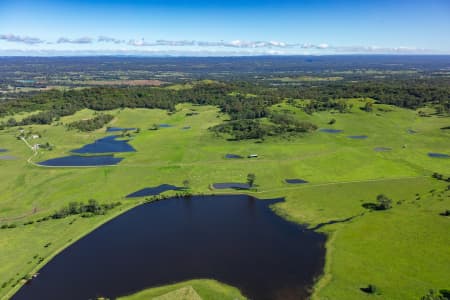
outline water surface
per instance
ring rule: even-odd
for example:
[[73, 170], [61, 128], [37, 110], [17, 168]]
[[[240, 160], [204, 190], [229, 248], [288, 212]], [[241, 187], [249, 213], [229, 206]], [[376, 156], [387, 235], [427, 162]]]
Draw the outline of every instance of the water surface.
[[441, 153], [428, 153], [429, 158], [430, 157], [437, 158], [450, 158], [450, 155]]
[[348, 138], [355, 139], [365, 139], [369, 137], [366, 135], [351, 135], [353, 136], [348, 136]]
[[116, 132], [129, 131], [133, 131], [137, 129], [135, 128], [129, 128], [113, 127], [108, 127], [106, 131], [107, 132]]
[[234, 154], [227, 154], [226, 153], [225, 158], [230, 159], [239, 159], [243, 158], [242, 156]]
[[0, 160], [13, 160], [18, 159], [14, 156], [8, 155], [2, 155], [1, 157], [0, 155]]
[[109, 136], [96, 140], [94, 143], [88, 144], [78, 149], [72, 150], [73, 153], [83, 154], [100, 153], [107, 153], [130, 152], [134, 152], [136, 151], [132, 146], [128, 144], [129, 140], [118, 140], [119, 136], [115, 135], [111, 135], [113, 136]]
[[332, 133], [339, 133], [343, 131], [344, 130], [332, 129], [328, 129], [324, 128], [326, 129], [322, 129], [318, 130], [321, 132]]
[[300, 184], [307, 183], [309, 182], [302, 179], [285, 179], [285, 182], [291, 184]]
[[197, 278], [212, 278], [237, 287], [250, 299], [267, 300], [305, 299], [314, 279], [321, 274], [324, 263], [324, 248], [325, 236], [285, 220], [273, 213], [269, 206], [282, 200], [260, 200], [244, 195], [228, 195], [170, 199], [146, 204], [129, 211], [99, 228], [66, 249], [39, 271], [40, 275], [30, 283], [21, 288], [13, 298], [17, 300], [44, 299], [80, 300], [104, 296], [112, 299], [147, 288]]
[[391, 151], [392, 149], [393, 148], [385, 147], [376, 147], [375, 146], [374, 151], [378, 152], [382, 152]]
[[215, 183], [211, 186], [216, 189], [248, 189], [250, 188], [249, 184], [245, 183], [229, 182], [225, 183]]
[[85, 156], [72, 155], [68, 156], [51, 159], [38, 163], [39, 165], [46, 166], [50, 166], [61, 167], [65, 166], [69, 167], [78, 166], [100, 166], [115, 165], [119, 163], [124, 158], [117, 158], [112, 155]]
[[158, 186], [152, 187], [147, 187], [132, 193], [126, 196], [127, 198], [142, 197], [149, 196], [158, 195], [163, 192], [171, 190], [177, 191], [178, 190], [184, 190], [185, 188], [167, 184], [163, 184]]

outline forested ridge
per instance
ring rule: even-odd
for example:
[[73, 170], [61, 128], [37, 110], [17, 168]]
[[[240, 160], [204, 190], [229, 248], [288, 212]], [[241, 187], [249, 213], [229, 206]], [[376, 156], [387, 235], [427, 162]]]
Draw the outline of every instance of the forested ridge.
[[[288, 99], [308, 99], [313, 100], [303, 108], [309, 113], [319, 110], [335, 109], [341, 112], [346, 112], [350, 108], [345, 101], [346, 98], [371, 98], [378, 102], [413, 109], [429, 104], [433, 105], [439, 113], [450, 113], [450, 85], [447, 79], [426, 80], [420, 80], [372, 81], [311, 84], [274, 86], [275, 85], [240, 81], [228, 83], [218, 82], [195, 82], [190, 88], [174, 89], [163, 87], [99, 87], [65, 91], [53, 90], [31, 94], [23, 94], [14, 99], [4, 100], [0, 105], [0, 116], [5, 116], [24, 111], [41, 111], [23, 119], [19, 122], [12, 118], [2, 123], [0, 127], [35, 124], [49, 124], [63, 116], [70, 115], [77, 111], [85, 108], [102, 111], [120, 108], [156, 108], [173, 111], [178, 103], [186, 102], [201, 105], [214, 105], [220, 107], [221, 111], [229, 115], [232, 121], [247, 120], [252, 120], [270, 116], [269, 107]], [[290, 126], [277, 126], [292, 131], [307, 131], [312, 126], [290, 123]], [[245, 128], [252, 124], [258, 131], [261, 126], [254, 122], [244, 123], [231, 125], [219, 129], [227, 131], [231, 128]]]

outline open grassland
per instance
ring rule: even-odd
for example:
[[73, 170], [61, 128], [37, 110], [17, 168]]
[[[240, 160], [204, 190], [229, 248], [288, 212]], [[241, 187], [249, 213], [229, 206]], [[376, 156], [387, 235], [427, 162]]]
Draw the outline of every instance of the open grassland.
[[[0, 229], [0, 297], [7, 298], [20, 286], [20, 278], [34, 272], [58, 251], [119, 213], [139, 204], [143, 199], [134, 200], [124, 199], [126, 195], [142, 188], [166, 183], [180, 186], [187, 178], [192, 193], [219, 193], [208, 188], [213, 182], [244, 182], [248, 173], [256, 173], [257, 190], [250, 193], [261, 198], [286, 197], [286, 202], [274, 205], [274, 210], [288, 219], [314, 227], [320, 224], [355, 217], [350, 221], [321, 226], [317, 229], [329, 234], [326, 269], [323, 277], [317, 283], [314, 295], [315, 299], [362, 299], [369, 297], [359, 289], [373, 283], [377, 286], [385, 299], [416, 299], [431, 289], [448, 288], [450, 257], [449, 219], [438, 214], [450, 208], [450, 192], [446, 190], [448, 183], [430, 178], [435, 171], [450, 177], [450, 159], [429, 158], [427, 152], [450, 153], [450, 132], [439, 128], [450, 125], [448, 117], [419, 117], [417, 112], [385, 105], [374, 105], [374, 111], [369, 113], [359, 109], [365, 102], [353, 98], [354, 107], [350, 113], [321, 112], [309, 115], [286, 102], [271, 109], [290, 111], [300, 119], [310, 121], [322, 128], [342, 129], [342, 133], [332, 134], [319, 131], [295, 137], [271, 137], [262, 142], [248, 141], [228, 141], [211, 133], [207, 129], [228, 119], [213, 106], [177, 105], [177, 112], [171, 115], [162, 110], [128, 109], [109, 111], [115, 118], [108, 126], [141, 128], [140, 133], [133, 134], [130, 143], [138, 152], [117, 154], [125, 159], [117, 166], [90, 168], [51, 168], [35, 166], [27, 161], [30, 157], [33, 162], [67, 155], [70, 151], [105, 135], [105, 128], [89, 133], [67, 131], [64, 124], [93, 117], [96, 112], [84, 110], [50, 125], [35, 125], [24, 129], [41, 134], [40, 138], [27, 140], [31, 144], [49, 142], [54, 150], [40, 150], [36, 157], [23, 141], [16, 139], [18, 127], [0, 131], [0, 147], [10, 150], [6, 154], [16, 156], [16, 160], [0, 160], [0, 224], [17, 224], [16, 228]], [[22, 223], [45, 217], [72, 201], [85, 201], [95, 199], [102, 203], [122, 201], [122, 205], [103, 216], [84, 218], [77, 216], [26, 225]], [[201, 280], [189, 283], [203, 299], [220, 299], [208, 295], [230, 295], [230, 300], [237, 291], [217, 288], [209, 281]], [[376, 194], [384, 193], [395, 201], [392, 210], [369, 212], [361, 204], [375, 201]], [[223, 158], [227, 152], [244, 156], [255, 152], [260, 158], [232, 160]], [[283, 180], [287, 178], [302, 178], [310, 183], [302, 185], [288, 185]], [[184, 286], [149, 289], [149, 295], [159, 295], [158, 289], [166, 293]], [[174, 127], [147, 130], [154, 125], [163, 123]], [[368, 135], [366, 140], [349, 139], [347, 135]], [[374, 147], [390, 147], [392, 151], [376, 152]], [[198, 115], [187, 116], [194, 109]], [[337, 120], [332, 126], [327, 123], [332, 119]], [[413, 135], [408, 129], [416, 131]]]
[[245, 299], [236, 288], [220, 283], [214, 280], [206, 279], [202, 280], [191, 280], [170, 285], [152, 288], [129, 296], [119, 298], [118, 300], [134, 300], [155, 299], [162, 300], [166, 299], [177, 300], [187, 300], [210, 299], [224, 300], [233, 299], [239, 300], [240, 299]]

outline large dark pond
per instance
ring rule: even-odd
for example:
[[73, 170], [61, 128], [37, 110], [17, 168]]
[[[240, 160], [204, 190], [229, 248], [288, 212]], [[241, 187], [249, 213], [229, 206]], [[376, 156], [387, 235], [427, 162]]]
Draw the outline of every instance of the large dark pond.
[[305, 299], [314, 279], [322, 273], [325, 251], [324, 246], [325, 236], [287, 221], [274, 214], [268, 206], [282, 200], [258, 200], [247, 195], [193, 197], [188, 199], [176, 198], [146, 204], [129, 211], [101, 227], [63, 251], [41, 270], [38, 277], [20, 289], [13, 299], [17, 300], [44, 299], [74, 299], [79, 300], [103, 296], [113, 298], [132, 293], [149, 287], [177, 282], [195, 278], [212, 278], [236, 286], [250, 299], [264, 300], [269, 299]]
[[72, 150], [73, 153], [83, 154], [98, 153], [107, 153], [128, 152], [132, 152], [136, 151], [129, 143], [128, 145], [128, 140], [118, 140], [118, 136], [112, 135], [96, 140], [94, 143], [88, 144], [78, 149]]

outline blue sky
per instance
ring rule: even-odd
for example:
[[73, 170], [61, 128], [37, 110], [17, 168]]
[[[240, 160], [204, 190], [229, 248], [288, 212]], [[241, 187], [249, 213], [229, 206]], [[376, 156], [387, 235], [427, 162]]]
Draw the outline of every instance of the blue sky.
[[35, 55], [122, 54], [156, 55], [160, 54], [183, 55], [247, 55], [270, 54], [401, 53], [450, 53], [450, 0], [399, 1], [391, 0], [353, 1], [307, 0], [286, 1], [258, 0], [199, 1], [165, 0], [140, 0], [40, 1], [0, 0], [0, 55], [31, 54]]

